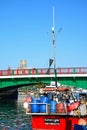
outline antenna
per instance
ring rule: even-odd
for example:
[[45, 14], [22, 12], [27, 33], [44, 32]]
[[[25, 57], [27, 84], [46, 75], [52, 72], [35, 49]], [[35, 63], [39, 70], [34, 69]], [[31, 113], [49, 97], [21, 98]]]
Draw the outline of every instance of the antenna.
[[53, 22], [52, 33], [53, 39], [52, 39], [54, 51], [54, 68], [55, 80], [55, 84], [57, 88], [57, 80], [56, 67], [56, 50], [55, 39], [55, 35], [54, 22], [54, 5], [53, 7]]

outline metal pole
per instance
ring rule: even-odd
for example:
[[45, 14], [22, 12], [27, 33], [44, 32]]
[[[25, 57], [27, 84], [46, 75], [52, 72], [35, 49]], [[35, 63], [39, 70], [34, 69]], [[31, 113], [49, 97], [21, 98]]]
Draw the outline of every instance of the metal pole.
[[56, 48], [55, 39], [55, 35], [54, 22], [54, 6], [53, 9], [53, 23], [52, 32], [53, 38], [52, 43], [53, 41], [54, 54], [54, 68], [55, 80], [55, 84], [57, 88], [57, 80], [56, 67]]

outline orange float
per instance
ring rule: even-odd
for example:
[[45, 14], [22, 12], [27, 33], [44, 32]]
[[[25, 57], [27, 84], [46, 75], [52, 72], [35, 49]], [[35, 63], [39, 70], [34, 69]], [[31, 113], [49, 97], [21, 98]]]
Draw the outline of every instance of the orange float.
[[87, 125], [87, 123], [86, 119], [82, 118], [81, 117], [78, 121], [78, 125]]

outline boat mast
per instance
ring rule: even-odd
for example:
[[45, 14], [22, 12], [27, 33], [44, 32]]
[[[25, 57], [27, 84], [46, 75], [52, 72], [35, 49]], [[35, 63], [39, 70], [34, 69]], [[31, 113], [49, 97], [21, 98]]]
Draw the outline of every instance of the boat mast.
[[53, 8], [53, 20], [52, 33], [52, 40], [54, 52], [54, 68], [55, 80], [55, 84], [57, 88], [57, 80], [56, 67], [56, 48], [55, 37], [55, 33], [54, 20], [54, 5]]

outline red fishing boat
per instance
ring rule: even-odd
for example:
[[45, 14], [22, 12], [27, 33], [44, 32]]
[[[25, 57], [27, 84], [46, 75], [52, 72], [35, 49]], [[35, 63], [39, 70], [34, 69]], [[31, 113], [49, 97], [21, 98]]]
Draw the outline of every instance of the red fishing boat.
[[[55, 35], [54, 22], [53, 24], [52, 31], [53, 37], [54, 55], [54, 67], [55, 83], [51, 82], [51, 84], [50, 85], [45, 87], [46, 88], [41, 88], [39, 92], [29, 96], [27, 98], [24, 103], [24, 107], [26, 110], [26, 114], [30, 115], [31, 117], [31, 124], [32, 130], [87, 130], [86, 126], [87, 124], [87, 92], [83, 93], [85, 92], [80, 91], [72, 90], [72, 87], [66, 86], [61, 84], [57, 82], [56, 68], [55, 47]], [[54, 16], [54, 8], [53, 10], [53, 18]]]
[[[68, 88], [64, 86], [65, 87], [58, 86], [57, 89], [55, 85], [55, 88], [53, 85], [53, 88], [51, 83], [51, 87], [49, 86], [50, 87], [41, 88], [42, 90], [41, 89], [37, 95], [37, 93], [32, 96], [28, 96], [25, 100], [24, 102], [24, 106], [26, 109], [26, 114], [31, 115], [31, 122], [32, 130], [79, 130], [86, 130], [87, 120], [87, 101], [86, 103], [87, 92], [83, 93], [85, 92], [80, 91], [76, 92], [77, 91], [72, 91], [72, 89], [70, 87]], [[59, 91], [60, 89], [58, 88], [61, 88], [61, 92]], [[56, 88], [56, 92], [55, 90]]]

